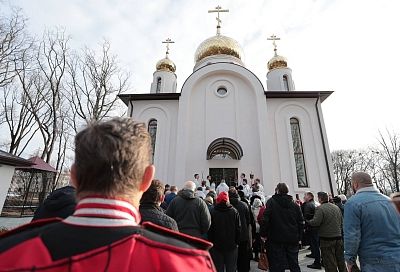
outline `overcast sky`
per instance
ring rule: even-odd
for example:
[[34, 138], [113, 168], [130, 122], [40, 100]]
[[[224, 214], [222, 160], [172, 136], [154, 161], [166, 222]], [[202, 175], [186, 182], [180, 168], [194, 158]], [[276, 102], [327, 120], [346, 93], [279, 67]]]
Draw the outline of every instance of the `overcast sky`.
[[161, 41], [170, 36], [176, 43], [171, 46], [170, 57], [177, 65], [178, 91], [193, 69], [195, 48], [205, 39], [215, 34], [215, 14], [208, 14], [207, 10], [219, 5], [231, 11], [222, 15], [222, 33], [237, 40], [243, 47], [246, 67], [258, 76], [266, 89], [267, 62], [273, 55], [273, 46], [266, 38], [274, 33], [282, 39], [278, 43], [278, 53], [286, 57], [298, 91], [335, 91], [322, 105], [329, 142], [331, 150], [357, 148], [363, 148], [376, 143], [378, 131], [388, 129], [400, 132], [400, 89], [398, 85], [400, 57], [400, 1], [394, 0], [338, 0], [268, 0], [223, 0], [219, 1], [201, 0], [157, 0], [147, 1], [107, 0], [2, 0], [20, 7], [29, 19], [28, 23], [30, 32], [40, 36], [44, 30], [57, 26], [63, 26], [72, 39], [71, 47], [77, 49], [85, 45], [92, 47], [98, 46], [104, 38], [110, 41], [112, 50], [118, 57], [121, 63], [131, 74], [131, 93], [149, 93], [156, 62], [164, 57], [165, 49]]

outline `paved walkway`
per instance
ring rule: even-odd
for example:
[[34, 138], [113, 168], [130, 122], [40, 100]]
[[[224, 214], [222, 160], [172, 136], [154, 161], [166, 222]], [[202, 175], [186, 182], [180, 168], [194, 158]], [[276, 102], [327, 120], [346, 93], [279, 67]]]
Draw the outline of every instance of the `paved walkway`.
[[[302, 249], [299, 253], [299, 261], [300, 267], [302, 272], [319, 272], [326, 271], [323, 269], [319, 270], [317, 269], [313, 269], [307, 268], [307, 265], [312, 264], [314, 260], [314, 259], [306, 257], [306, 254], [310, 254], [310, 250]], [[257, 268], [258, 263], [253, 261], [251, 261], [251, 270], [249, 271], [256, 272], [262, 272], [264, 271]], [[285, 270], [288, 271], [290, 270]]]
[[[0, 228], [3, 227], [8, 228], [6, 229], [11, 229], [23, 224], [27, 223], [31, 221], [32, 217], [11, 218], [9, 217], [0, 217]], [[324, 269], [320, 270], [307, 268], [307, 265], [312, 264], [314, 259], [308, 258], [305, 255], [310, 253], [310, 251], [305, 249], [302, 250], [300, 250], [299, 257], [299, 261], [301, 269], [302, 272], [318, 272], [325, 271]], [[257, 268], [258, 263], [253, 261], [251, 261], [251, 271], [254, 272], [261, 272], [264, 271]]]
[[32, 219], [32, 217], [19, 217], [15, 218], [11, 217], [0, 217], [0, 228], [4, 227], [5, 228], [9, 229], [9, 230], [24, 224], [29, 223]]

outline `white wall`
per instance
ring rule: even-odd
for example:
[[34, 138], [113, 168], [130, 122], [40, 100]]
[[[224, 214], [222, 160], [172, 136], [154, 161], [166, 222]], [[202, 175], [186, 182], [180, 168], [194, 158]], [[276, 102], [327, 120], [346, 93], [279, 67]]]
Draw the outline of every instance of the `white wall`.
[[160, 93], [174, 93], [176, 92], [177, 82], [177, 77], [175, 73], [167, 71], [157, 71], [153, 73], [153, 83], [152, 81], [150, 92], [152, 93], [156, 93], [157, 85], [158, 78], [162, 78], [161, 79]]
[[147, 101], [139, 101], [133, 102], [133, 108], [132, 117], [136, 120], [144, 122], [147, 126], [150, 119], [157, 119], [157, 131], [154, 159], [154, 163], [156, 170], [155, 177], [161, 180], [162, 182], [170, 184], [175, 184], [174, 179], [175, 158], [176, 142], [176, 134], [178, 107], [178, 100], [152, 100]]
[[[265, 119], [267, 113], [264, 90], [262, 85], [255, 75], [241, 66], [228, 63], [219, 63], [206, 66], [196, 71], [184, 84], [181, 95], [178, 121], [177, 156], [175, 180], [182, 183], [186, 180], [192, 179], [194, 173], [203, 174], [205, 178], [210, 167], [221, 168], [238, 168], [238, 173], [244, 172], [248, 175], [251, 172], [262, 180], [267, 167], [263, 165], [262, 152], [266, 148], [265, 140], [266, 136], [265, 127], [260, 126], [261, 120]], [[221, 136], [231, 138], [238, 142], [242, 148], [244, 154], [241, 160], [206, 160], [206, 152], [210, 143]], [[227, 87], [228, 95], [220, 98], [215, 91], [221, 86]]]
[[[267, 99], [268, 109], [268, 119], [267, 123], [268, 127], [270, 143], [274, 148], [269, 156], [269, 164], [272, 166], [267, 179], [273, 181], [273, 185], [279, 182], [284, 182], [288, 184], [292, 193], [303, 193], [307, 191], [311, 191], [315, 192], [322, 191], [330, 192], [329, 180], [322, 140], [315, 106], [316, 98], [295, 98], [291, 99]], [[298, 188], [297, 181], [295, 162], [293, 152], [293, 147], [291, 133], [290, 120], [293, 116], [299, 120], [302, 139], [304, 156], [309, 187], [307, 188]], [[331, 159], [329, 160], [330, 171], [332, 169]], [[328, 157], [330, 155], [328, 146], [326, 144]]]
[[0, 164], [0, 213], [2, 209], [8, 192], [8, 191], [10, 187], [15, 168], [14, 166], [11, 166]]

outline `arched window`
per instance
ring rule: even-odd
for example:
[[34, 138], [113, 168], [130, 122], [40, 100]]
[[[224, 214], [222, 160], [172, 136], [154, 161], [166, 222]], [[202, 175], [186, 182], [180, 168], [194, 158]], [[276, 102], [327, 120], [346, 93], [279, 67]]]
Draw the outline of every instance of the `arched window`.
[[213, 159], [232, 160], [240, 160], [243, 155], [243, 151], [241, 147], [235, 140], [228, 138], [219, 138], [215, 140], [209, 145], [209, 146], [207, 150], [207, 160]]
[[289, 87], [288, 76], [286, 75], [284, 75], [283, 78], [284, 89], [287, 91], [289, 91]]
[[155, 146], [156, 141], [157, 127], [157, 120], [155, 119], [151, 119], [148, 124], [148, 131], [150, 135], [151, 139], [152, 153], [152, 160], [154, 163]]
[[304, 152], [302, 144], [301, 132], [300, 129], [299, 120], [296, 118], [291, 118], [290, 121], [293, 147], [296, 170], [297, 177], [298, 187], [308, 187], [308, 183], [306, 169], [305, 165]]
[[161, 77], [159, 77], [157, 78], [156, 93], [160, 93], [161, 89]]

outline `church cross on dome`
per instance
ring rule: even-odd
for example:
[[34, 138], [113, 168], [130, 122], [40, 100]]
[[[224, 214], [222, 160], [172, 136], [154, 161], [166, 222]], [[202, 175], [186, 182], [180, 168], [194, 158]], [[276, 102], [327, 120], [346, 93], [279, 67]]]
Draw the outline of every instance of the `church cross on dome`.
[[164, 41], [161, 42], [164, 44], [166, 44], [166, 58], [168, 58], [169, 52], [169, 45], [176, 42], [173, 41], [169, 38], [168, 38]]
[[268, 38], [266, 39], [268, 40], [272, 40], [273, 42], [274, 49], [275, 55], [276, 57], [277, 55], [277, 46], [276, 41], [281, 39], [274, 34], [272, 35]]
[[229, 9], [222, 9], [222, 7], [218, 5], [215, 9], [211, 10], [208, 10], [208, 13], [213, 13], [217, 12], [217, 18], [216, 16], [217, 24], [217, 35], [220, 35], [221, 22], [222, 22], [220, 18], [220, 12], [229, 12]]

